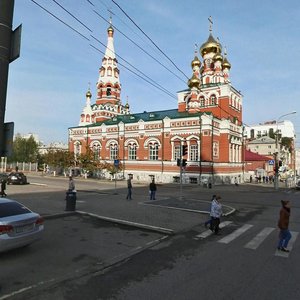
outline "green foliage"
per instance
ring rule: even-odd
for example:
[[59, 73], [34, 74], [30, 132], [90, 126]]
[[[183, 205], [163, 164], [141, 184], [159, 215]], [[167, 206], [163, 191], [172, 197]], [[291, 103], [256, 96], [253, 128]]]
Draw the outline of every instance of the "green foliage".
[[290, 152], [292, 152], [293, 144], [293, 139], [288, 137], [282, 137], [281, 140], [281, 145], [289, 149]]
[[64, 168], [64, 169], [74, 165], [74, 154], [69, 152], [70, 151], [54, 149], [49, 149], [45, 154], [40, 156], [39, 163], [39, 164], [43, 164], [44, 163], [50, 165], [48, 166], [56, 167], [60, 167]]
[[38, 144], [35, 140], [33, 136], [31, 136], [27, 139], [28, 138], [23, 138], [18, 134], [17, 134], [13, 142], [13, 153], [11, 157], [10, 156], [9, 161], [20, 162], [36, 162], [39, 154], [38, 153]]

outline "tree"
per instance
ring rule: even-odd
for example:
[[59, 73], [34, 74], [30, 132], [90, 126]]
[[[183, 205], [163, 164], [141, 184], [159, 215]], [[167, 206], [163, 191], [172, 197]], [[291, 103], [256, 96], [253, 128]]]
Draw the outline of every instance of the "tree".
[[36, 162], [38, 157], [38, 143], [37, 143], [32, 135], [28, 138], [24, 138], [19, 134], [17, 134], [13, 142], [13, 153], [9, 160], [13, 162]]
[[293, 148], [293, 138], [286, 137], [282, 137], [281, 140], [281, 145], [289, 149], [289, 152], [292, 152]]
[[70, 151], [55, 149], [50, 149], [43, 155], [41, 155], [41, 157], [39, 161], [40, 163], [44, 163], [53, 167], [60, 167], [64, 169], [74, 165], [74, 154], [69, 152]]

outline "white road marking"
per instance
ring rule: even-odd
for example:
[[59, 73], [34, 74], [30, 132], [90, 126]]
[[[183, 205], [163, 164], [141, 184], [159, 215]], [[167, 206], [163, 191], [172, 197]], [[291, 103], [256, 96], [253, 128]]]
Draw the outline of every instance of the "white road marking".
[[229, 243], [235, 239], [246, 231], [252, 227], [254, 225], [246, 224], [244, 225], [230, 234], [223, 238], [218, 241], [220, 243], [228, 244]]
[[[292, 234], [291, 240], [289, 242], [287, 249], [291, 251], [293, 247], [293, 245], [297, 238], [298, 234], [298, 232], [291, 231], [291, 236]], [[281, 257], [288, 258], [290, 253], [291, 252], [286, 252], [280, 251], [276, 249], [275, 254], [275, 256], [279, 256]]]
[[275, 228], [270, 227], [266, 227], [261, 231], [249, 242], [243, 247], [254, 250], [257, 249], [260, 245]]
[[[214, 233], [210, 230], [207, 230], [203, 232], [202, 233], [195, 236], [195, 239], [202, 239], [207, 237], [213, 234]], [[221, 222], [219, 226], [221, 228], [223, 228], [228, 225], [232, 223], [232, 221], [223, 221], [225, 222]]]

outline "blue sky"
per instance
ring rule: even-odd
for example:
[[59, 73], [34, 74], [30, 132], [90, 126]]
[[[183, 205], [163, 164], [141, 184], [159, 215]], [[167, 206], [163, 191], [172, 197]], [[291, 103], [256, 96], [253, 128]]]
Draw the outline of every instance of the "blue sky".
[[[57, 20], [30, 0], [15, 0], [14, 21], [14, 28], [22, 23], [21, 57], [10, 64], [6, 111], [6, 122], [15, 121], [15, 133], [26, 134], [30, 132], [38, 134], [40, 139], [46, 143], [57, 141], [67, 142], [68, 127], [77, 126], [82, 109], [85, 104], [85, 95], [90, 81], [93, 97], [91, 103], [95, 103], [96, 85], [103, 55], [89, 45], [104, 51], [104, 47], [90, 36], [93, 35], [103, 43], [107, 42], [107, 24], [99, 15], [109, 20], [108, 7], [113, 13], [113, 23], [116, 27], [114, 38], [116, 54], [125, 59], [152, 79], [176, 96], [176, 92], [187, 88], [186, 79], [142, 34], [111, 0], [56, 0], [86, 26], [81, 24], [69, 15], [52, 0], [34, 0], [87, 38], [82, 37]], [[190, 65], [194, 55], [194, 46], [196, 42], [199, 46], [207, 40], [209, 33], [208, 17], [212, 16], [214, 38], [219, 37], [222, 47], [226, 46], [231, 66], [231, 79], [233, 86], [243, 94], [243, 122], [250, 125], [278, 119], [281, 115], [294, 111], [299, 112], [286, 118], [294, 123], [297, 136], [300, 136], [300, 111], [298, 103], [300, 99], [300, 61], [298, 57], [300, 52], [299, 32], [300, 2], [296, 0], [248, 0], [231, 0], [213, 1], [191, 0], [187, 1], [175, 0], [131, 0], [125, 1], [115, 0], [123, 9], [168, 56], [184, 74], [191, 78], [192, 71]], [[147, 83], [119, 65], [122, 88], [121, 97], [124, 104], [128, 96], [131, 112], [138, 112], [177, 108], [176, 100]], [[173, 72], [176, 76], [153, 60], [121, 34], [118, 29]], [[125, 64], [120, 58], [119, 63]]]

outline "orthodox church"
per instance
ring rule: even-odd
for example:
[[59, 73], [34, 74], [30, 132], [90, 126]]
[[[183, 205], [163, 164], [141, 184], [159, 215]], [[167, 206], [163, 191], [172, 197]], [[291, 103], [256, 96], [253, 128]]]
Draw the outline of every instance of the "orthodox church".
[[121, 163], [123, 175], [132, 174], [134, 179], [138, 181], [148, 181], [154, 177], [157, 182], [172, 182], [177, 181], [181, 172], [184, 183], [231, 183], [236, 180], [242, 181], [244, 172], [244, 156], [242, 110], [242, 94], [231, 85], [230, 74], [231, 65], [228, 60], [226, 50], [223, 52], [221, 43], [213, 37], [211, 25], [207, 41], [203, 43], [199, 50], [200, 57], [195, 51], [194, 58], [191, 62], [191, 77], [188, 81], [185, 89], [177, 92], [178, 100], [178, 107], [174, 109], [137, 113], [131, 113], [128, 102], [123, 106], [121, 99], [121, 88], [118, 65], [114, 49], [114, 30], [111, 24], [107, 30], [107, 45], [100, 69], [97, 85], [97, 93], [95, 103], [91, 104], [92, 96], [90, 88], [86, 94], [86, 102], [80, 117], [79, 125], [69, 128], [69, 149], [75, 156], [85, 153], [88, 148], [94, 152], [96, 159], [116, 164]]

